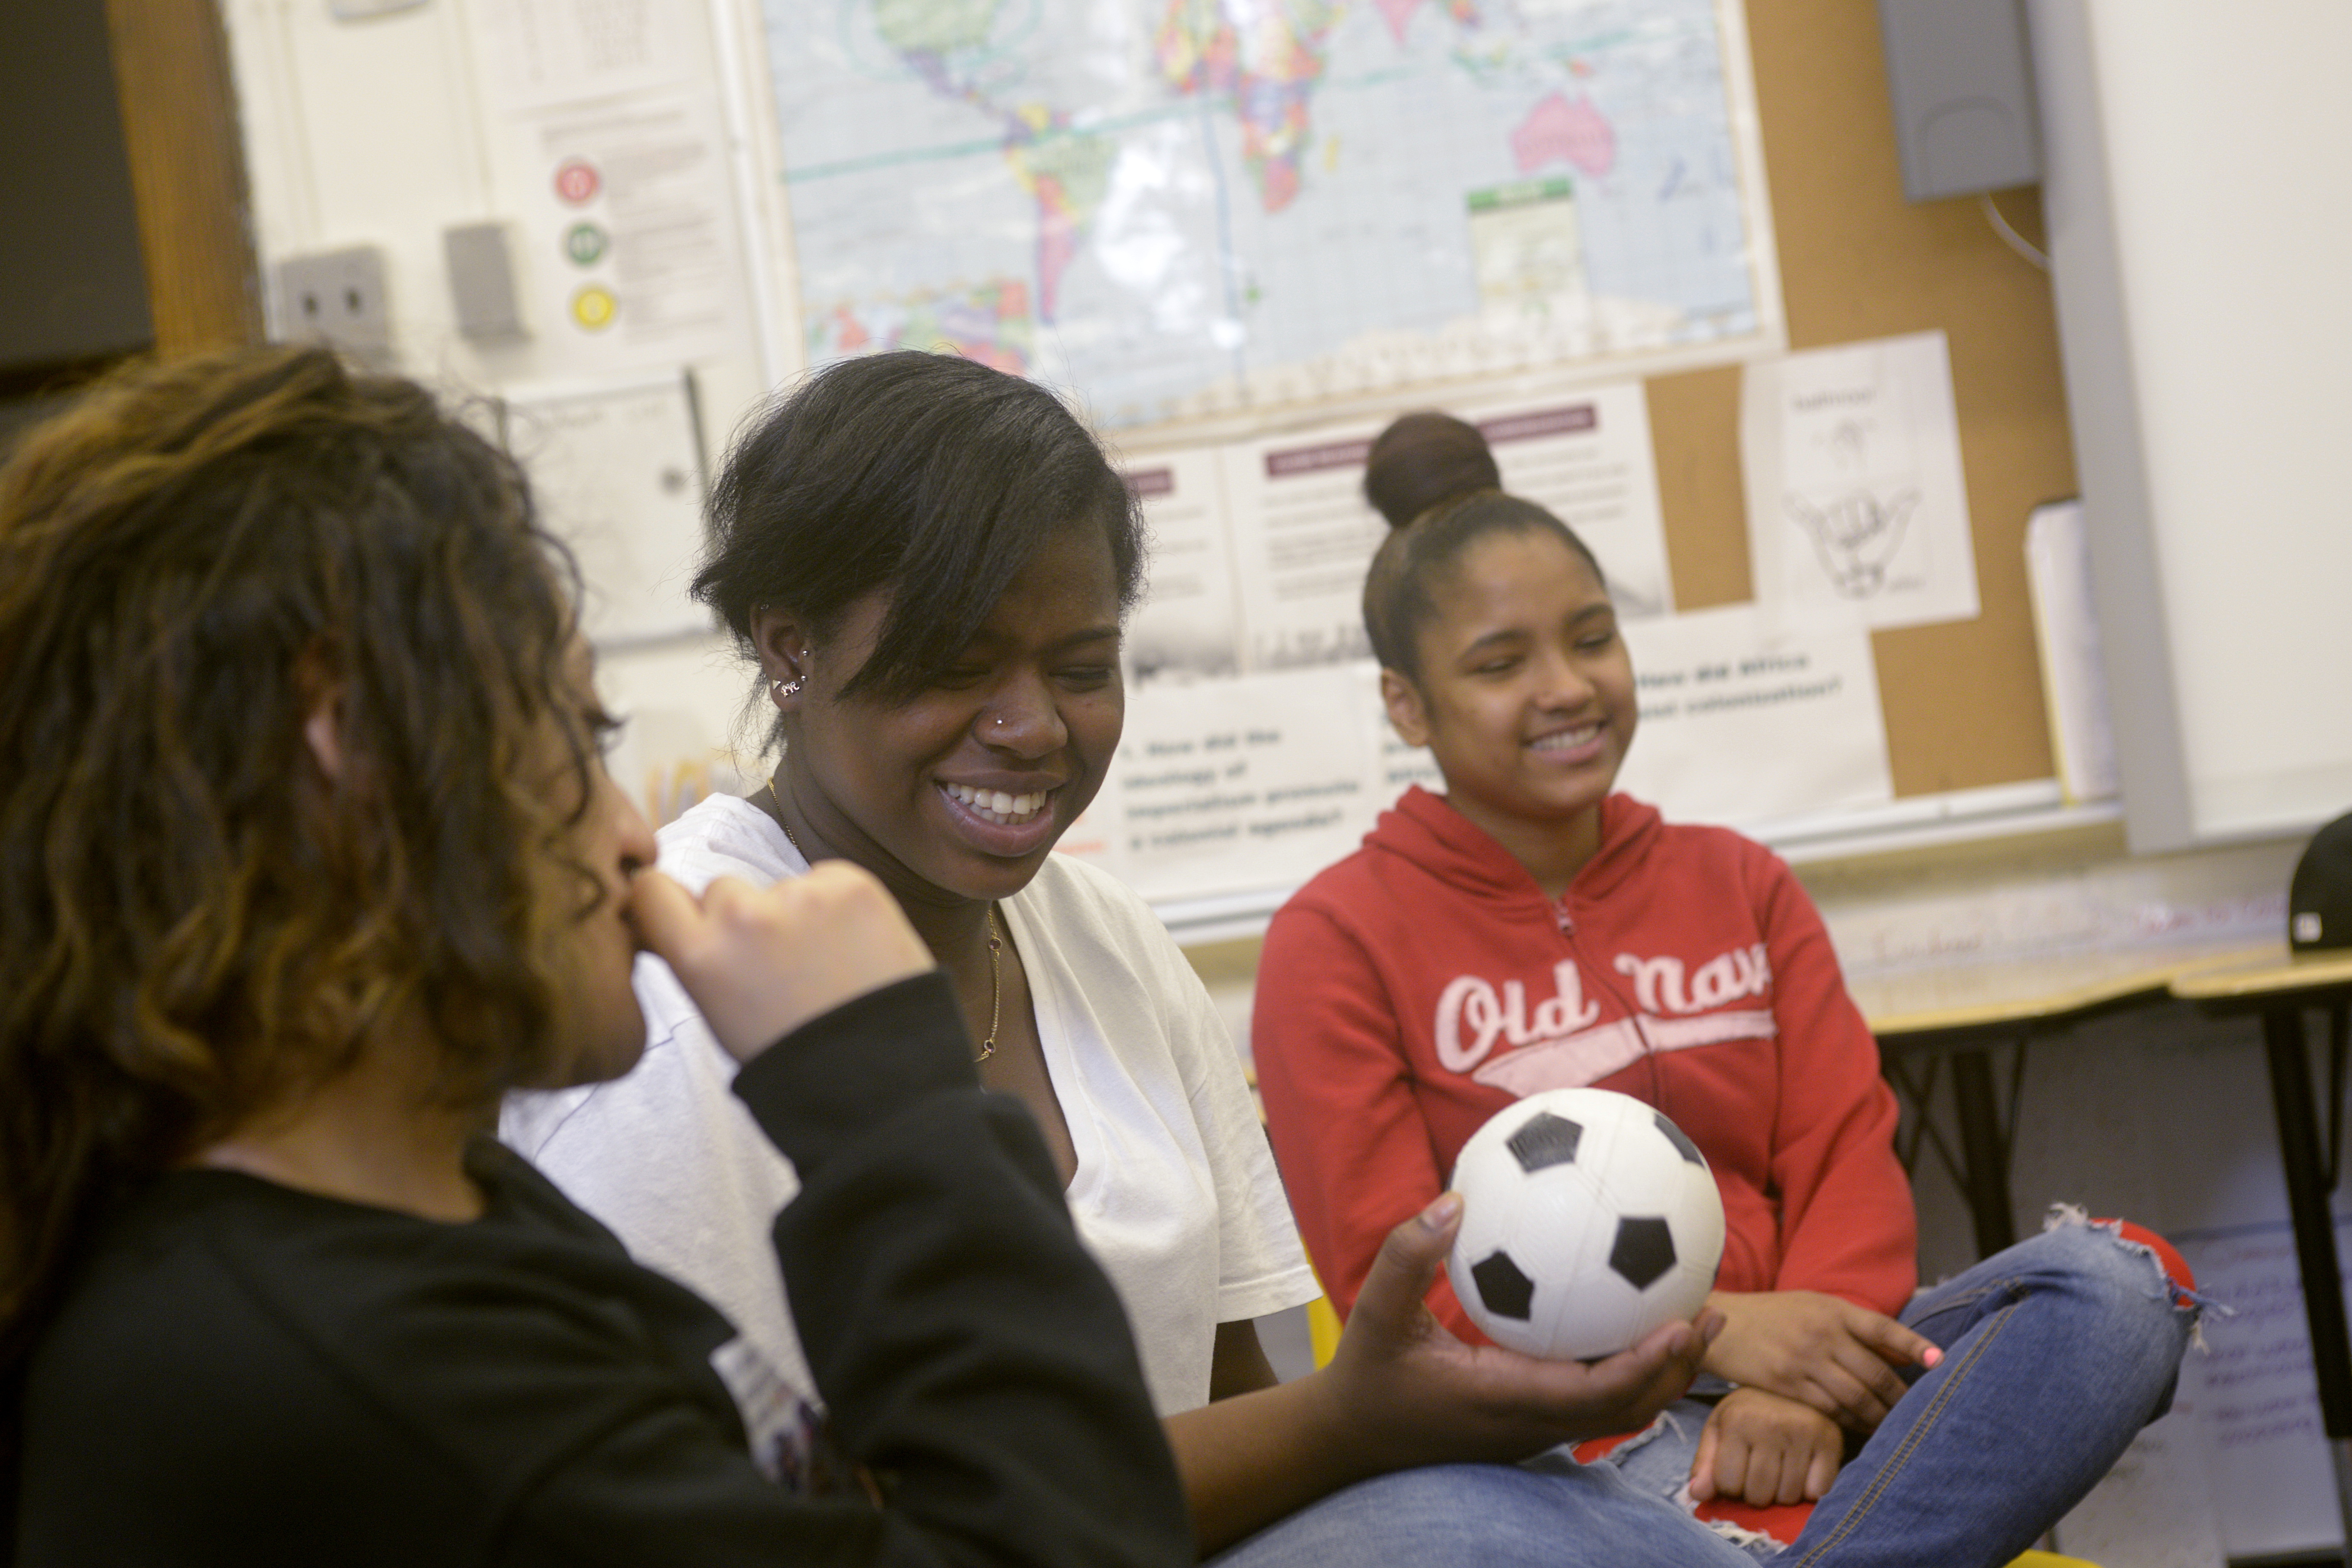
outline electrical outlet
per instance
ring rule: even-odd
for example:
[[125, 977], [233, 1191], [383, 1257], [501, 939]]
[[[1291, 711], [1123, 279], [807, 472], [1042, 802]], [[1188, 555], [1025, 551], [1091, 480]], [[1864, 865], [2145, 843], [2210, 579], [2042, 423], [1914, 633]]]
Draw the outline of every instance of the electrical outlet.
[[366, 360], [389, 358], [390, 338], [383, 252], [377, 247], [359, 247], [284, 259], [274, 268], [282, 308], [283, 335], [289, 342], [323, 343]]

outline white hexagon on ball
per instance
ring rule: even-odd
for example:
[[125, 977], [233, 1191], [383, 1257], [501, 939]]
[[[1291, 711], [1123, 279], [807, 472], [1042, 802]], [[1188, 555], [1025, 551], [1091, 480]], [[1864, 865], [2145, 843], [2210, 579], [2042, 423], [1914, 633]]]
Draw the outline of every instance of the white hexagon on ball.
[[1631, 1097], [1596, 1089], [1567, 1089], [1529, 1095], [1493, 1117], [1462, 1147], [1451, 1184], [1464, 1197], [1464, 1216], [1448, 1267], [1454, 1290], [1472, 1320], [1496, 1342], [1523, 1352], [1556, 1359], [1593, 1359], [1626, 1349], [1665, 1322], [1695, 1316], [1714, 1283], [1726, 1234], [1719, 1192], [1700, 1152], [1661, 1111]]

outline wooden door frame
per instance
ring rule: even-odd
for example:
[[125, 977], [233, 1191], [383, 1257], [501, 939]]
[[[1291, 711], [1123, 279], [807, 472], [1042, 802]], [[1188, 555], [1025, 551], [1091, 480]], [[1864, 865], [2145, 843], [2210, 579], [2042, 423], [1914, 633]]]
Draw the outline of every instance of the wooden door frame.
[[165, 357], [207, 349], [263, 342], [266, 334], [240, 130], [226, 31], [216, 0], [106, 0], [106, 13], [157, 353]]

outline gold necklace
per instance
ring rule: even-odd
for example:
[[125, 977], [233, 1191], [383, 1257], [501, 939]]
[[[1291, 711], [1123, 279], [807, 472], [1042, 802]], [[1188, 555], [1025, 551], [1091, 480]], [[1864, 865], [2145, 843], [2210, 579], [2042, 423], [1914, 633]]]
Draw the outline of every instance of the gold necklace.
[[987, 1061], [995, 1054], [1001, 1020], [1002, 992], [1001, 956], [1002, 943], [997, 926], [993, 901], [986, 909], [988, 944], [992, 972], [992, 1020], [989, 1033], [977, 1056], [972, 1058], [975, 1063]]
[[[997, 924], [994, 904], [992, 900], [986, 910], [987, 937], [992, 975], [992, 1019], [989, 1032], [979, 1052], [972, 1059], [975, 1064], [986, 1061], [995, 1054], [1002, 1018], [1002, 973], [1001, 962], [1002, 942]], [[776, 819], [794, 850], [811, 866], [814, 862], [799, 844], [782, 812], [780, 794], [776, 791], [772, 775], [764, 787], [776, 806]]]

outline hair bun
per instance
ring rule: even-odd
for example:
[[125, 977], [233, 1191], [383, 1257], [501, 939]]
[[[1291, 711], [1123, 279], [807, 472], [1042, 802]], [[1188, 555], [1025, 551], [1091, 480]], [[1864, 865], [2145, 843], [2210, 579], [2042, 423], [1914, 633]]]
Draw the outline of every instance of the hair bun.
[[1403, 528], [1430, 509], [1475, 490], [1500, 489], [1500, 474], [1486, 440], [1476, 427], [1451, 415], [1428, 410], [1403, 415], [1388, 426], [1371, 444], [1364, 483], [1365, 497], [1393, 528]]

